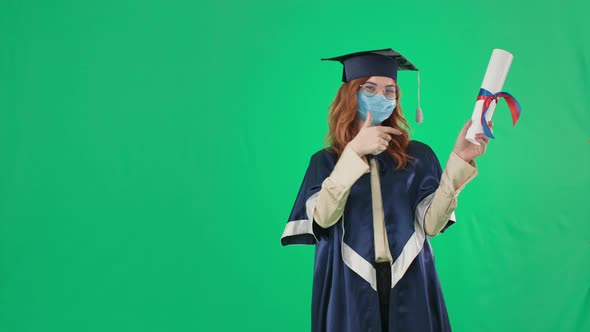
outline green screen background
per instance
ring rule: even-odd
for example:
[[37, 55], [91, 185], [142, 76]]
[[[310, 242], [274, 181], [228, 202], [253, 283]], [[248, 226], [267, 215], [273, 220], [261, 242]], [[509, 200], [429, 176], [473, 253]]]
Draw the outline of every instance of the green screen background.
[[401, 72], [398, 79], [404, 94], [402, 103], [416, 139], [431, 145], [444, 166], [461, 126], [470, 116], [492, 49], [502, 47], [515, 55], [504, 89], [514, 95], [523, 107], [520, 121], [514, 128], [505, 102], [496, 107], [494, 139], [478, 162], [479, 174], [460, 194], [456, 225], [432, 241], [452, 325], [455, 331], [590, 331], [590, 43], [589, 4], [584, 1], [407, 1], [403, 2], [321, 1], [21, 1], [0, 1], [0, 331], [309, 331], [314, 246], [281, 248], [280, 238], [311, 155], [322, 147], [327, 128], [327, 109], [341, 83], [341, 66], [318, 59], [362, 50], [394, 47], [421, 68], [423, 125], [415, 125], [416, 72]]

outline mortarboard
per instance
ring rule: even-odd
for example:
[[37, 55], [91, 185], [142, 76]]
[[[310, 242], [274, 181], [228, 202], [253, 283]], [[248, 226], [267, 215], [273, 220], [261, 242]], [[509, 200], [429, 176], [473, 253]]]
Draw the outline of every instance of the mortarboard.
[[419, 89], [420, 81], [418, 68], [402, 55], [390, 48], [378, 50], [366, 51], [357, 52], [330, 58], [323, 58], [320, 60], [335, 61], [340, 61], [343, 65], [342, 81], [347, 82], [361, 77], [380, 76], [389, 77], [397, 81], [397, 74], [398, 70], [407, 70], [418, 71], [418, 107], [416, 111], [416, 121], [419, 125], [423, 120], [423, 115], [420, 106], [420, 98]]

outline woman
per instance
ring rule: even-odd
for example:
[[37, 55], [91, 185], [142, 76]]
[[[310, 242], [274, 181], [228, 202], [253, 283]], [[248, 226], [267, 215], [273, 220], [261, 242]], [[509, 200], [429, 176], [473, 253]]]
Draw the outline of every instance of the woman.
[[454, 223], [454, 212], [459, 192], [478, 173], [473, 160], [483, 154], [489, 139], [481, 133], [475, 138], [481, 145], [474, 145], [464, 139], [470, 120], [462, 129], [443, 172], [435, 154], [426, 144], [410, 139], [400, 103], [400, 92], [397, 82], [397, 70], [418, 70], [407, 59], [390, 49], [354, 53], [330, 59], [344, 63], [343, 84], [330, 108], [328, 140], [331, 146], [313, 154], [281, 240], [282, 244], [316, 244], [312, 302], [312, 331], [348, 332], [387, 331], [447, 331], [451, 329], [428, 238], [436, 235]]

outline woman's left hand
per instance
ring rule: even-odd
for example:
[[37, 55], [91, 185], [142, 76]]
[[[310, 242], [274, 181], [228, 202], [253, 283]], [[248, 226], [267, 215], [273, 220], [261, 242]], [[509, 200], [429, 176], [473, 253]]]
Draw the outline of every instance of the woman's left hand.
[[[483, 133], [476, 134], [475, 139], [481, 144], [479, 145], [472, 144], [472, 143], [465, 139], [466, 133], [472, 122], [471, 118], [463, 127], [456, 141], [453, 151], [458, 154], [461, 158], [467, 162], [470, 162], [475, 159], [479, 156], [484, 154], [486, 150], [487, 144], [490, 139]], [[491, 129], [493, 125], [493, 121], [489, 121], [488, 125]]]

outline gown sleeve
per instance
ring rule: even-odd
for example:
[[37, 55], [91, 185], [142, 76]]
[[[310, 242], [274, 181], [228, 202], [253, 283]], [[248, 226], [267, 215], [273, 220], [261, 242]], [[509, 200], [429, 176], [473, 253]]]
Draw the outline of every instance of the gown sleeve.
[[[439, 186], [442, 174], [442, 170], [440, 162], [433, 150], [427, 145], [422, 143], [418, 145], [420, 147], [417, 160], [415, 160], [415, 177], [410, 190], [413, 197], [415, 215], [418, 221], [424, 226], [426, 212], [432, 203], [436, 191]], [[447, 223], [439, 232], [443, 232], [449, 227], [454, 224], [456, 220], [454, 211], [449, 217]]]
[[343, 214], [351, 188], [356, 181], [365, 173], [370, 173], [370, 167], [363, 158], [359, 157], [349, 145], [347, 144], [335, 165], [330, 175], [323, 182], [315, 204], [314, 215], [314, 220], [321, 228], [327, 228], [337, 223], [341, 218]]
[[313, 213], [322, 183], [331, 173], [334, 167], [333, 157], [325, 149], [312, 156], [300, 187], [297, 196], [281, 238], [281, 242], [283, 246], [297, 244], [314, 244], [318, 242], [322, 236], [326, 236], [327, 231], [314, 222], [313, 217]]
[[477, 174], [477, 169], [474, 161], [469, 162], [463, 161], [454, 151], [450, 155], [441, 177], [439, 186], [434, 194], [433, 199], [425, 214], [424, 227], [427, 235], [431, 237], [436, 236], [437, 233], [447, 225], [451, 215], [453, 214], [457, 206], [458, 196], [461, 191]]

